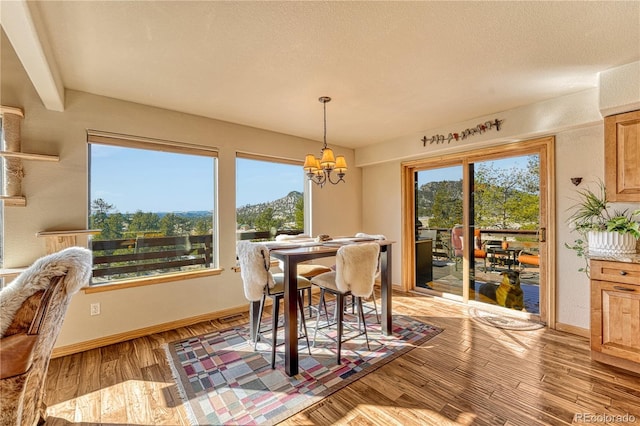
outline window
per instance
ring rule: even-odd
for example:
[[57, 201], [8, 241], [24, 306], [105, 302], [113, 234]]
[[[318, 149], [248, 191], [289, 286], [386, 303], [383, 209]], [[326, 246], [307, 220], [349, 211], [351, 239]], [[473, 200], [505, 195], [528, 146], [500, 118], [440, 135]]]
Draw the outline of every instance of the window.
[[108, 134], [90, 131], [88, 135], [89, 149], [89, 225], [91, 229], [100, 229], [101, 233], [92, 238], [91, 247], [94, 255], [93, 284], [161, 275], [170, 273], [206, 270], [216, 266], [217, 258], [214, 254], [215, 238], [215, 177], [217, 152], [212, 148]]
[[236, 228], [238, 239], [253, 239], [270, 240], [281, 234], [297, 234], [304, 233], [305, 227], [305, 212], [304, 189], [305, 178], [302, 169], [302, 163], [243, 154], [238, 154], [236, 161]]

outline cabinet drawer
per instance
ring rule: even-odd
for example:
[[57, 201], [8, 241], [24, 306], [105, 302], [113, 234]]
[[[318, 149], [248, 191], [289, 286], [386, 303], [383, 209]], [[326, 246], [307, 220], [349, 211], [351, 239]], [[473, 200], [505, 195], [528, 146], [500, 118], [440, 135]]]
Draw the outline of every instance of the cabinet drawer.
[[591, 278], [596, 280], [609, 281], [640, 286], [640, 264], [635, 263], [615, 262], [592, 260], [590, 263]]

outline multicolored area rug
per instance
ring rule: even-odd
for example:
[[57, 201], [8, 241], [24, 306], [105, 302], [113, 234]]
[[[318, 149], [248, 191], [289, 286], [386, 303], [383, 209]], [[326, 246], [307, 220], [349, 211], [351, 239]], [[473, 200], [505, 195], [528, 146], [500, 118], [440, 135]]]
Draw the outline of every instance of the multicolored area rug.
[[[367, 320], [370, 346], [368, 351], [363, 335], [344, 343], [341, 351], [342, 365], [336, 365], [336, 343], [330, 338], [335, 336], [335, 326], [320, 330], [310, 356], [304, 338], [300, 339], [299, 354], [300, 373], [293, 377], [287, 376], [284, 370], [283, 345], [278, 347], [275, 371], [270, 368], [271, 344], [259, 342], [256, 352], [250, 339], [248, 325], [215, 332], [168, 344], [166, 348], [167, 356], [192, 425], [251, 424], [273, 424], [283, 420], [369, 373], [402, 354], [420, 345], [440, 333], [443, 330], [405, 316], [393, 315], [393, 336], [383, 336], [373, 314], [368, 314]], [[307, 320], [307, 325], [312, 343], [315, 321]], [[279, 328], [279, 342], [284, 332]], [[266, 329], [270, 317], [264, 323]]]

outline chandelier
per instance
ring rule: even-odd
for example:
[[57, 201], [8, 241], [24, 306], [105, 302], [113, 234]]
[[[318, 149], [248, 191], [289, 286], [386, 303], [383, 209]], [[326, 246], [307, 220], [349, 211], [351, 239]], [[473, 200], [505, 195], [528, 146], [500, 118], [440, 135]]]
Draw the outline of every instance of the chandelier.
[[[326, 134], [326, 103], [332, 101], [330, 97], [323, 96], [318, 99], [323, 104], [324, 114], [324, 145], [321, 151], [321, 158], [317, 158], [312, 154], [307, 154], [305, 158], [304, 169], [309, 180], [322, 187], [327, 181], [332, 184], [336, 184], [340, 182], [344, 182], [344, 176], [346, 175], [347, 167], [345, 157], [341, 155], [335, 157], [332, 149], [327, 147]], [[337, 180], [332, 179], [332, 171], [337, 174]]]

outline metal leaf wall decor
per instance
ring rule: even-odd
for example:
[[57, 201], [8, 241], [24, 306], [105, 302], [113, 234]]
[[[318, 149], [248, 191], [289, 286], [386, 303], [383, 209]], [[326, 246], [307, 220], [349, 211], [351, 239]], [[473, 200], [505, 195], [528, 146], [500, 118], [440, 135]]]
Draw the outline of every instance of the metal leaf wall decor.
[[504, 120], [496, 119], [492, 121], [487, 121], [472, 128], [468, 128], [458, 133], [450, 133], [446, 136], [442, 134], [433, 135], [429, 138], [425, 135], [421, 140], [426, 148], [427, 143], [432, 144], [449, 143], [453, 140], [457, 141], [464, 140], [468, 137], [478, 134], [481, 134], [488, 130], [494, 128], [499, 131]]

